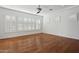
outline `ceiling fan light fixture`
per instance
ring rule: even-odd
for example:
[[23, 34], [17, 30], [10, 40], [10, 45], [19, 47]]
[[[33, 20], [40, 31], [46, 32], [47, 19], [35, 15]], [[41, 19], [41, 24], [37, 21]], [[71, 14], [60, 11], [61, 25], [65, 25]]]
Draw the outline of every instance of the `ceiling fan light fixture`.
[[39, 10], [43, 10], [41, 8], [37, 8]]
[[51, 11], [54, 9], [49, 9]]
[[37, 9], [38, 10], [36, 14], [40, 13], [42, 9], [41, 7], [40, 9], [40, 4]]

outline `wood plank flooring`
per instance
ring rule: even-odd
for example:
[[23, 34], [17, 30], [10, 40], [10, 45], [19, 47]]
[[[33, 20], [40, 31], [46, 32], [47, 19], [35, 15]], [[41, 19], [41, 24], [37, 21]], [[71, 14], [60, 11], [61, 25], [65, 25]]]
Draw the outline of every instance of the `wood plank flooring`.
[[0, 52], [3, 53], [65, 53], [63, 52], [68, 53], [68, 52], [71, 53], [78, 53], [79, 51], [79, 40], [77, 40], [69, 38], [62, 37], [54, 35], [47, 34], [43, 33], [37, 33], [39, 34], [26, 35], [12, 38], [0, 39]]

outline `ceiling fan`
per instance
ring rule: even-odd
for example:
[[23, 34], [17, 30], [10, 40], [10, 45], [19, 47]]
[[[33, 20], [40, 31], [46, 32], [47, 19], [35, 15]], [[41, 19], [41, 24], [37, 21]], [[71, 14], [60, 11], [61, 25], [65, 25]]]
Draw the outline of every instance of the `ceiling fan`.
[[43, 9], [39, 6], [41, 5], [38, 5], [37, 12], [36, 14], [39, 14], [42, 10]]
[[[39, 6], [41, 5], [38, 5], [36, 14], [39, 14], [43, 9]], [[54, 10], [50, 8], [50, 9], [47, 10], [52, 11]]]

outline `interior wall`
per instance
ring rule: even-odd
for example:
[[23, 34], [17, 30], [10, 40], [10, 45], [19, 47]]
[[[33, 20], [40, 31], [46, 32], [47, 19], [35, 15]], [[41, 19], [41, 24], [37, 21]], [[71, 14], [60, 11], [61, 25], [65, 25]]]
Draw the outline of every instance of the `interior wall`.
[[79, 20], [78, 22], [79, 18], [79, 12], [78, 14], [79, 10], [79, 7], [73, 7], [75, 8], [66, 9], [65, 11], [65, 9], [61, 11], [54, 13], [56, 12], [52, 12], [49, 14], [44, 16], [43, 25], [43, 32], [46, 33], [56, 35], [67, 37], [72, 38], [79, 39]]
[[[0, 7], [0, 14], [4, 14], [2, 15], [0, 15], [0, 28], [1, 26], [0, 31], [0, 38], [8, 37], [11, 36], [9, 37], [13, 36], [11, 37], [16, 36], [23, 35], [35, 33], [44, 32], [45, 33], [57, 35], [64, 36], [66, 37], [79, 39], [79, 20], [78, 22], [79, 18], [79, 12], [78, 14], [79, 10], [79, 7], [74, 7], [72, 8], [61, 10], [57, 12], [52, 12], [46, 15], [44, 15], [44, 19], [42, 16], [33, 15], [33, 14], [24, 13], [20, 13], [17, 11], [14, 12], [14, 10], [10, 11], [9, 9], [3, 9], [5, 8], [1, 9]], [[37, 19], [41, 19], [41, 22], [43, 19], [43, 28], [42, 25], [42, 21], [41, 24], [41, 29], [39, 30], [23, 31], [21, 31], [6, 33], [1, 33], [4, 32], [4, 27], [3, 29], [4, 25], [4, 21], [3, 23], [4, 17], [2, 16], [6, 14], [4, 13], [9, 14], [13, 16], [16, 15], [14, 16], [25, 17], [30, 17], [37, 20]]]
[[[42, 32], [42, 21], [43, 17], [41, 16], [36, 15], [22, 12], [18, 11], [5, 8], [1, 7], [0, 8], [0, 39], [3, 38], [13, 37], [18, 36], [31, 34], [38, 33]], [[39, 21], [40, 21], [40, 22], [39, 23]], [[28, 27], [28, 28], [27, 29], [27, 27]]]

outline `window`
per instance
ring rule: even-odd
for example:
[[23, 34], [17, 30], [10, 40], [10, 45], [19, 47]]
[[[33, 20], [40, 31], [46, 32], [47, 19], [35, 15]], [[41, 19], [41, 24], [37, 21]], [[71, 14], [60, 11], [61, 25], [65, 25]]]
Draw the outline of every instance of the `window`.
[[23, 18], [19, 17], [18, 17], [17, 21], [18, 19], [17, 24], [17, 31], [23, 31], [24, 30], [24, 26], [22, 25], [24, 25], [24, 21]]
[[41, 26], [40, 21], [40, 20], [36, 20], [36, 30], [40, 29], [40, 24]]
[[4, 20], [5, 22], [5, 31], [6, 33], [11, 32], [15, 32], [16, 30], [16, 18], [17, 17], [13, 16], [6, 15]]
[[[11, 16], [7, 15], [5, 17], [5, 31], [6, 33], [11, 32], [22, 31], [26, 31], [39, 30], [40, 28], [40, 20], [36, 20], [31, 18], [26, 18], [18, 17], [16, 18], [15, 16]], [[17, 19], [17, 20], [16, 21], [16, 19]]]

